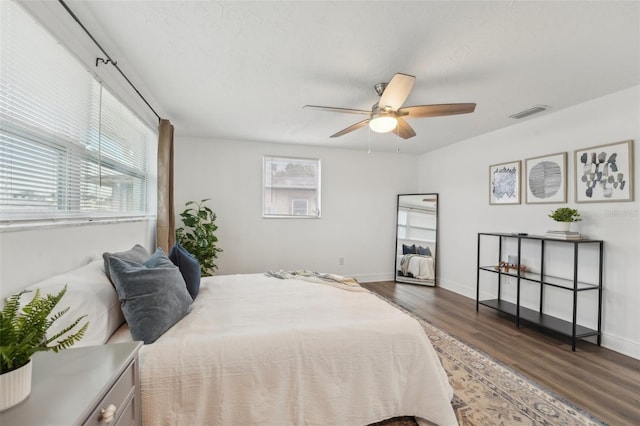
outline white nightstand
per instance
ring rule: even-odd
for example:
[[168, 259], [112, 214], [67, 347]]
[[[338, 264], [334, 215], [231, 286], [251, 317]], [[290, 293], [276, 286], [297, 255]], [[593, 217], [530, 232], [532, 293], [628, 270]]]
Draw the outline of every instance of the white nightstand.
[[[138, 341], [108, 345], [72, 348], [55, 353], [51, 352], [36, 353], [33, 358], [33, 377], [31, 394], [21, 403], [0, 413], [0, 426], [62, 425], [141, 425], [139, 377], [137, 355], [142, 343]], [[109, 405], [114, 405], [113, 415], [111, 419], [102, 415], [100, 410], [108, 410]]]

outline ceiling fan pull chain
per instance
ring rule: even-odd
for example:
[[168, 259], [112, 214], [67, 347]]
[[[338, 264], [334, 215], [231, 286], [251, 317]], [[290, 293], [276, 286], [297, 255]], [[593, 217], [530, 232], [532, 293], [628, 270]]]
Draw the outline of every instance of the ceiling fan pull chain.
[[367, 153], [370, 154], [371, 154], [371, 143], [372, 131], [369, 127], [368, 136], [368, 149]]

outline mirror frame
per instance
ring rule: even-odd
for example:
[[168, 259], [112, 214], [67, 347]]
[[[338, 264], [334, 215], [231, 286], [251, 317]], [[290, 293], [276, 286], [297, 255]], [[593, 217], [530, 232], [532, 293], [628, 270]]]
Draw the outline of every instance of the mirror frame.
[[[398, 194], [396, 206], [396, 242], [394, 268], [394, 282], [434, 286], [437, 284], [438, 270], [437, 266], [439, 257], [438, 249], [437, 245], [438, 241], [439, 215], [438, 216], [439, 204], [439, 193], [416, 193], [412, 194]], [[398, 230], [400, 225], [399, 221], [400, 217], [401, 198], [406, 196], [417, 197], [424, 197], [435, 198], [435, 229], [428, 228], [434, 231], [434, 242], [425, 240], [425, 244], [433, 248], [435, 253], [432, 256], [433, 279], [421, 279], [404, 276], [399, 273], [401, 265], [399, 264], [403, 256], [402, 245]], [[416, 258], [417, 263], [422, 261]], [[429, 265], [424, 265], [427, 270]], [[404, 238], [402, 241], [406, 241]]]

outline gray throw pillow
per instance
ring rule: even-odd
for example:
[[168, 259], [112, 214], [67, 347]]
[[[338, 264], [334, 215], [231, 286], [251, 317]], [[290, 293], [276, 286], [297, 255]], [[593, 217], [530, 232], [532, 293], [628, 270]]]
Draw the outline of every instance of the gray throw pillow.
[[432, 254], [430, 249], [427, 245], [427, 247], [418, 246], [417, 249], [417, 254], [422, 255], [428, 256], [432, 256]]
[[138, 263], [142, 263], [149, 258], [150, 254], [145, 248], [140, 245], [136, 244], [133, 248], [127, 251], [121, 252], [111, 253], [107, 252], [103, 253], [104, 266], [105, 272], [110, 281], [114, 284], [110, 274], [109, 265], [109, 257], [117, 257], [124, 260], [132, 261]]
[[179, 321], [189, 312], [192, 299], [186, 288], [185, 282], [179, 270], [159, 248], [149, 259], [142, 264], [136, 262], [124, 260], [114, 256], [109, 258], [109, 269], [121, 303], [121, 307], [133, 338], [148, 344], [155, 342], [158, 338]]

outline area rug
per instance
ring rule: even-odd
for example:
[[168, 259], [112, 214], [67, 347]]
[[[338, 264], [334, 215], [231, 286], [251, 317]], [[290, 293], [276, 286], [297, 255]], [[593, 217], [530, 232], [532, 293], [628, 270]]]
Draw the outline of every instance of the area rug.
[[[453, 407], [460, 426], [498, 425], [581, 425], [606, 425], [588, 413], [485, 354], [430, 324], [398, 305], [378, 295], [382, 299], [416, 319], [422, 326], [438, 354], [454, 390]], [[412, 417], [403, 417], [376, 423], [376, 426], [412, 426], [417, 424]]]

